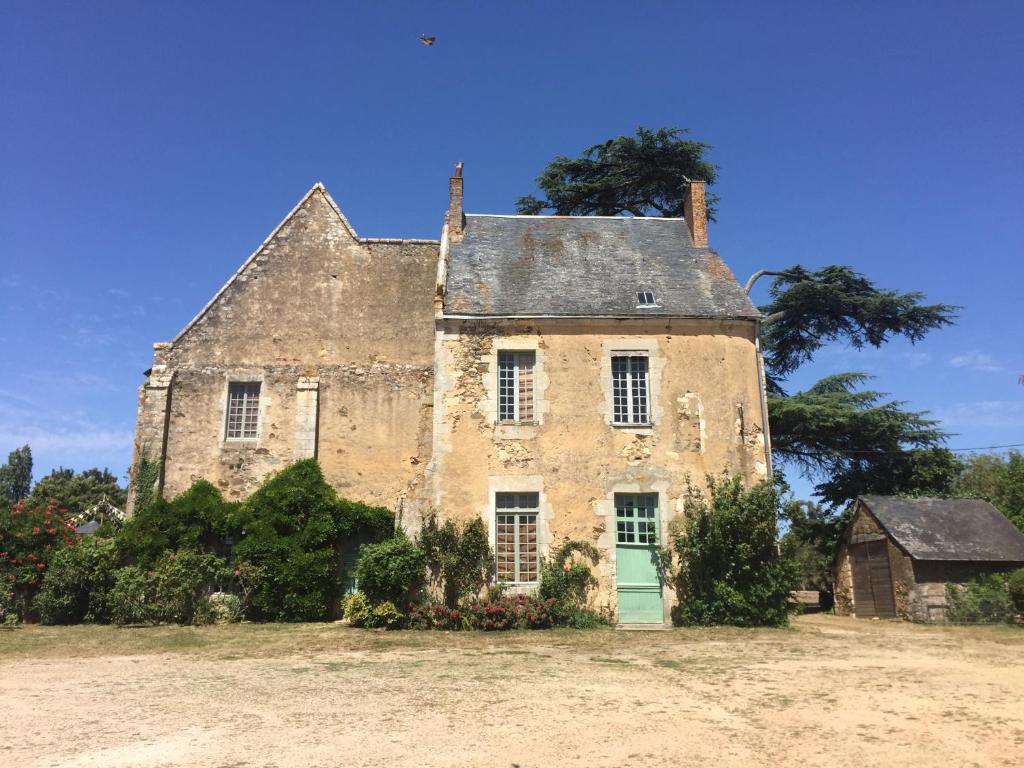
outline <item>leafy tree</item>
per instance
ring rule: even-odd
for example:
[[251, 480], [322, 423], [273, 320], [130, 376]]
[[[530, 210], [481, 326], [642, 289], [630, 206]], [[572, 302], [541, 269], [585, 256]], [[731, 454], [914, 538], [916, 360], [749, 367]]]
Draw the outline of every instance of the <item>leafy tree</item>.
[[956, 483], [955, 494], [962, 497], [982, 498], [990, 502], [1023, 532], [1024, 530], [1024, 456], [1018, 451], [1011, 451], [1005, 458], [995, 454], [988, 454], [972, 456], [963, 460], [963, 470]]
[[[536, 180], [546, 199], [528, 195], [517, 199], [516, 207], [520, 214], [538, 214], [550, 209], [557, 215], [613, 215], [629, 213], [635, 216], [659, 215], [669, 217], [682, 217], [684, 193], [691, 179], [704, 181], [710, 186], [716, 182], [717, 168], [703, 157], [712, 147], [701, 142], [685, 139], [686, 129], [674, 128], [651, 129], [639, 126], [635, 136], [621, 136], [585, 149], [581, 158], [556, 157]], [[714, 221], [716, 195], [707, 194], [708, 218]]]
[[673, 545], [680, 562], [678, 586], [680, 600], [675, 617], [684, 625], [782, 626], [788, 621], [790, 595], [795, 582], [795, 569], [792, 563], [782, 558], [777, 547], [777, 522], [780, 512], [780, 495], [771, 482], [762, 482], [747, 491], [739, 477], [719, 481], [709, 477], [710, 502], [691, 488], [684, 527], [675, 533]]
[[27, 498], [31, 489], [33, 460], [30, 447], [26, 445], [10, 452], [7, 463], [0, 466], [0, 500], [12, 504]]
[[49, 500], [54, 499], [73, 516], [77, 515], [94, 506], [104, 498], [111, 504], [123, 510], [126, 502], [126, 492], [118, 483], [117, 477], [106, 469], [91, 468], [78, 473], [73, 470], [61, 467], [39, 480], [32, 489], [29, 499], [30, 503], [45, 505]]
[[[780, 271], [759, 271], [747, 283], [748, 293], [761, 276], [775, 276], [764, 312], [762, 343], [769, 394], [769, 416], [776, 465], [792, 468], [819, 482], [816, 490], [829, 506], [838, 507], [862, 493], [948, 492], [955, 475], [956, 459], [943, 448], [946, 436], [934, 421], [879, 392], [860, 389], [869, 377], [854, 372], [826, 378], [806, 391], [789, 394], [784, 389], [784, 381], [826, 344], [840, 342], [857, 349], [880, 345], [897, 336], [918, 342], [930, 331], [954, 322], [955, 306], [925, 303], [923, 294], [882, 289], [849, 267], [832, 265], [813, 272], [799, 265]], [[615, 214], [682, 216], [684, 191], [692, 178], [714, 184], [717, 170], [705, 157], [710, 145], [684, 139], [685, 130], [639, 128], [636, 137], [622, 136], [588, 148], [578, 160], [556, 157], [537, 179], [546, 201], [528, 195], [517, 202], [519, 213], [538, 213], [549, 208], [562, 215]]]
[[796, 569], [798, 585], [805, 589], [830, 589], [832, 582], [832, 568], [833, 552], [840, 534], [840, 525], [837, 516], [829, 509], [810, 501], [788, 500], [783, 505], [781, 517], [788, 525], [788, 529], [780, 541], [781, 556], [794, 563]]

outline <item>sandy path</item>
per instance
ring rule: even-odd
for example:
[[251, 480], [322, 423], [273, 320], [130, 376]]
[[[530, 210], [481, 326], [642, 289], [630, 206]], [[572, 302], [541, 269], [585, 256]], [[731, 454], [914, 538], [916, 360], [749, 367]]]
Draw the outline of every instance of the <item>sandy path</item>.
[[104, 767], [195, 766], [523, 766], [891, 766], [1024, 766], [1024, 631], [939, 629], [826, 617], [804, 617], [791, 632], [544, 633], [460, 636], [451, 644], [440, 634], [411, 642], [392, 634], [377, 647], [347, 642], [357, 630], [330, 628], [327, 642], [310, 649], [297, 628], [294, 646], [277, 647], [267, 658], [218, 657], [215, 648], [198, 653], [61, 657], [0, 662], [0, 764], [15, 766]]

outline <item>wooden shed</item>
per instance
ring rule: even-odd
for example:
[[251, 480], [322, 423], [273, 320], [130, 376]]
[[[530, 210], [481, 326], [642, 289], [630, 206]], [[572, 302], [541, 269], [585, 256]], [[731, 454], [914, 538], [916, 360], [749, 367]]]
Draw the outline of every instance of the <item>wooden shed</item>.
[[835, 583], [836, 613], [860, 617], [897, 618], [925, 622], [945, 621], [947, 583], [963, 583], [981, 574], [1008, 570], [1024, 566], [1024, 534], [988, 502], [975, 499], [908, 498], [885, 496], [862, 496], [857, 499], [852, 519], [843, 536], [836, 562]]

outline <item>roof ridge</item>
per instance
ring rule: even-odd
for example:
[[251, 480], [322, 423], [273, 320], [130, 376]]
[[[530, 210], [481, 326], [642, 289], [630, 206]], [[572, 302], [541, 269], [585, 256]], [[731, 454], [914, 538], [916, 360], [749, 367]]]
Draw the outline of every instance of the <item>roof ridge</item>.
[[613, 216], [583, 215], [579, 216], [571, 215], [545, 214], [532, 215], [524, 214], [467, 213], [463, 214], [467, 217], [510, 218], [537, 219], [545, 218], [575, 220], [608, 220], [631, 221], [658, 221], [675, 222], [680, 221], [685, 222], [685, 218], [681, 217], [637, 216]]

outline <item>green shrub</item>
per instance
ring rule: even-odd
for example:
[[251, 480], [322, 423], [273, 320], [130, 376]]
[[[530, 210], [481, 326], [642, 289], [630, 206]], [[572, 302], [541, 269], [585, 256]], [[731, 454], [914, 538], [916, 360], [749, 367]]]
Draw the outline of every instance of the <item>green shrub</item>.
[[[541, 564], [538, 597], [544, 600], [552, 600], [552, 613], [558, 625], [584, 627], [580, 625], [596, 625], [604, 622], [599, 614], [587, 609], [589, 593], [598, 583], [590, 567], [599, 564], [602, 554], [592, 543], [578, 540], [566, 540], [550, 558], [545, 558]], [[573, 555], [579, 555], [581, 559], [576, 559]]]
[[209, 595], [218, 589], [220, 585], [227, 582], [230, 572], [222, 559], [214, 555], [196, 552], [184, 551], [170, 554], [155, 567], [152, 575], [154, 595], [157, 606], [157, 621], [181, 624], [204, 624], [213, 622], [213, 615], [210, 608]]
[[341, 594], [339, 555], [352, 542], [375, 541], [392, 533], [394, 522], [389, 510], [339, 499], [325, 480], [316, 461], [311, 459], [297, 462], [270, 479], [244, 503], [237, 514], [235, 527], [245, 533], [233, 550], [236, 558], [263, 569], [265, 578], [252, 596], [252, 611], [257, 618], [281, 621], [314, 621], [327, 619], [331, 606]]
[[980, 576], [964, 585], [946, 584], [947, 602], [947, 620], [956, 624], [988, 624], [1013, 622], [1015, 613], [1007, 583], [1007, 577], [1001, 574], [990, 574]]
[[349, 594], [345, 597], [342, 603], [343, 616], [349, 623], [352, 627], [362, 627], [367, 625], [371, 618], [372, 610], [371, 605], [365, 594], [357, 591]]
[[373, 608], [370, 618], [369, 626], [388, 629], [393, 629], [397, 628], [401, 625], [405, 617], [391, 601], [386, 601]]
[[674, 617], [684, 625], [782, 626], [788, 622], [790, 596], [795, 580], [795, 566], [780, 557], [777, 547], [777, 521], [781, 506], [778, 492], [770, 482], [763, 482], [746, 491], [739, 477], [719, 482], [709, 477], [710, 503], [693, 488], [689, 495], [686, 521], [682, 531], [676, 534], [674, 544], [680, 563], [678, 582], [679, 605]]
[[216, 615], [209, 599], [209, 595], [231, 579], [232, 573], [223, 560], [214, 555], [186, 551], [178, 553], [169, 553], [151, 570], [144, 570], [137, 566], [128, 566], [117, 571], [115, 583], [108, 596], [111, 619], [118, 624], [160, 623], [205, 624], [215, 620]]
[[225, 556], [228, 551], [228, 539], [235, 533], [231, 521], [239, 505], [225, 501], [217, 488], [205, 480], [198, 480], [186, 491], [170, 501], [159, 499], [141, 508], [132, 519], [127, 522], [117, 536], [120, 555], [124, 561], [150, 568], [160, 561], [165, 552], [189, 550]]
[[215, 592], [208, 597], [209, 609], [209, 614], [212, 623], [220, 624], [233, 623], [241, 620], [244, 610], [242, 599], [236, 594], [225, 592]]
[[402, 533], [392, 538], [375, 544], [366, 545], [362, 548], [356, 570], [360, 588], [374, 605], [388, 601], [405, 606], [423, 588], [426, 574], [424, 553], [416, 544]]
[[85, 536], [75, 543], [59, 549], [51, 559], [43, 585], [35, 599], [35, 605], [43, 624], [76, 624], [82, 622], [102, 623], [109, 621], [108, 594], [114, 584], [117, 554], [114, 540], [95, 536]]
[[145, 570], [137, 566], [127, 566], [115, 572], [115, 582], [108, 595], [107, 603], [111, 620], [117, 625], [142, 624], [155, 622], [157, 613], [154, 597], [152, 580]]
[[1024, 568], [1020, 568], [1010, 573], [1007, 577], [1007, 586], [1012, 605], [1018, 614], [1024, 614]]
[[482, 519], [477, 517], [465, 523], [461, 528], [451, 519], [439, 526], [436, 512], [432, 512], [425, 518], [416, 542], [425, 555], [425, 562], [433, 584], [439, 588], [446, 606], [454, 609], [463, 598], [478, 594], [484, 586], [490, 583], [494, 569], [494, 555], [489, 543], [486, 528]]

